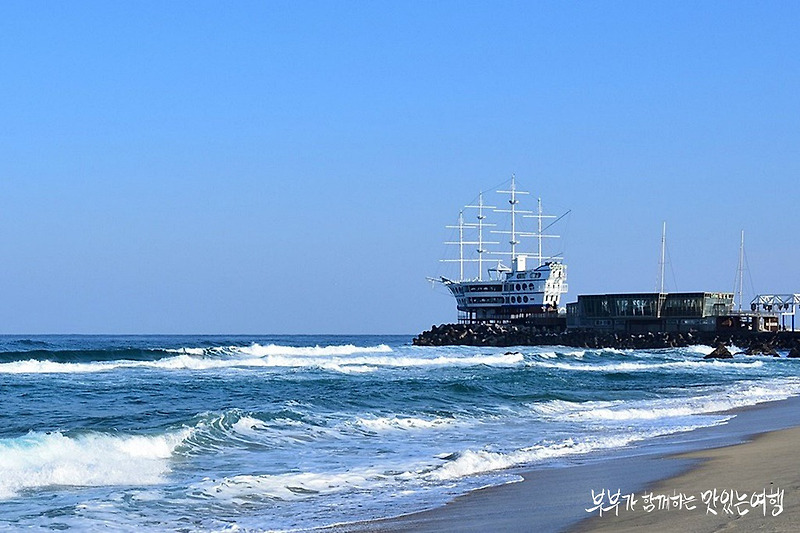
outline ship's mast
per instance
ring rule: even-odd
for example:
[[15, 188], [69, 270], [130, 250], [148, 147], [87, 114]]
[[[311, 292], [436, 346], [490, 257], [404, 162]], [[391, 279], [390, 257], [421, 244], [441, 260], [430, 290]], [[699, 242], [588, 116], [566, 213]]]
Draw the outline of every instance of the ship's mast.
[[[477, 263], [478, 275], [472, 280], [483, 281], [483, 272], [484, 254], [502, 255], [511, 256], [512, 262], [518, 258], [517, 247], [522, 237], [537, 237], [537, 254], [538, 266], [542, 266], [545, 259], [553, 259], [560, 260], [561, 256], [543, 257], [543, 238], [550, 237], [557, 238], [559, 235], [548, 235], [543, 232], [569, 213], [569, 211], [560, 216], [544, 215], [540, 197], [538, 201], [536, 214], [532, 211], [518, 209], [520, 195], [530, 194], [529, 192], [517, 190], [515, 175], [512, 175], [510, 186], [507, 190], [499, 190], [495, 192], [509, 195], [509, 209], [499, 209], [484, 203], [483, 192], [479, 193], [477, 205], [467, 205], [463, 208], [477, 209], [477, 222], [465, 222], [463, 210], [459, 212], [458, 224], [445, 227], [458, 230], [458, 241], [446, 241], [445, 244], [459, 246], [459, 252], [458, 259], [442, 259], [441, 262], [459, 262], [459, 281], [465, 281], [464, 276], [465, 263]], [[508, 213], [511, 217], [511, 226], [510, 231], [491, 230], [491, 233], [504, 234], [509, 235], [511, 251], [490, 251], [484, 248], [488, 244], [499, 244], [498, 242], [484, 240], [484, 228], [496, 226], [486, 222], [486, 212], [487, 208], [499, 213]], [[516, 216], [522, 216], [526, 218], [537, 218], [537, 232], [519, 231]], [[465, 240], [465, 229], [477, 229], [477, 241]], [[475, 257], [470, 252], [469, 257], [465, 256], [464, 245], [477, 245]], [[510, 270], [498, 260], [497, 273]], [[545, 227], [543, 223], [543, 219], [555, 219]], [[514, 268], [518, 267], [515, 262]]]
[[662, 226], [661, 249], [659, 265], [659, 294], [664, 294], [664, 277], [665, 257], [666, 235], [666, 222], [664, 221]]
[[739, 258], [737, 270], [738, 278], [738, 311], [742, 312], [743, 286], [744, 260], [744, 230], [741, 231], [741, 236], [739, 254]]
[[483, 228], [485, 216], [483, 214], [483, 195], [481, 191], [479, 195], [478, 213], [477, 217], [478, 221], [478, 246], [477, 250], [478, 258], [478, 280], [482, 282], [482, 274], [483, 270], [482, 265], [482, 255], [485, 251], [483, 248]]
[[543, 219], [559, 219], [566, 215], [568, 212], [560, 217], [553, 215], [544, 215], [543, 212], [541, 198], [537, 198], [537, 212], [533, 215], [524, 215], [524, 218], [537, 218], [537, 232], [531, 235], [537, 236], [537, 257], [539, 267], [543, 264], [545, 259], [560, 259], [560, 257], [549, 257], [545, 258], [543, 255], [543, 238], [558, 238], [560, 235], [550, 235], [542, 234], [545, 230], [554, 224], [557, 220], [543, 228]]
[[467, 227], [474, 227], [478, 229], [478, 241], [466, 243], [464, 244], [474, 244], [478, 246], [476, 250], [477, 254], [478, 272], [478, 280], [482, 282], [482, 275], [483, 269], [482, 265], [483, 261], [483, 254], [488, 252], [484, 248], [484, 244], [500, 244], [493, 241], [483, 241], [483, 228], [486, 226], [495, 226], [495, 224], [488, 224], [484, 222], [486, 218], [483, 211], [485, 209], [495, 209], [495, 207], [485, 205], [483, 201], [483, 195], [482, 191], [479, 195], [478, 205], [468, 205], [464, 208], [474, 208], [478, 209], [477, 224], [466, 224]]
[[[459, 249], [459, 259], [442, 259], [441, 262], [459, 262], [459, 281], [465, 281], [464, 274], [465, 263], [478, 263], [478, 280], [482, 280], [482, 255], [488, 251], [483, 248], [485, 244], [500, 244], [493, 241], [485, 241], [483, 238], [483, 228], [495, 225], [483, 221], [487, 218], [483, 213], [483, 210], [489, 208], [494, 209], [494, 206], [488, 206], [483, 203], [482, 192], [479, 196], [478, 205], [468, 205], [464, 208], [478, 208], [477, 223], [468, 223], [464, 221], [464, 210], [459, 211], [458, 225], [449, 225], [445, 228], [454, 229], [458, 229], [458, 241], [446, 241], [445, 244], [450, 245], [458, 245]], [[465, 245], [477, 245], [477, 259], [465, 257], [465, 253], [464, 249]], [[477, 227], [478, 233], [478, 241], [465, 240], [464, 235], [465, 229], [472, 229]]]
[[[459, 229], [459, 239], [457, 242], [453, 241], [448, 241], [444, 244], [455, 245], [459, 245], [459, 259], [454, 261], [459, 262], [459, 267], [460, 271], [459, 276], [459, 281], [464, 281], [464, 244], [465, 244], [463, 235], [465, 226], [463, 218], [463, 210], [459, 211], [458, 224], [457, 226], [447, 225], [449, 226], [444, 226], [449, 229]], [[440, 260], [446, 262], [451, 262], [455, 260]]]
[[510, 209], [506, 210], [496, 210], [496, 212], [511, 213], [511, 231], [497, 231], [496, 233], [510, 234], [510, 240], [508, 241], [511, 246], [511, 254], [512, 263], [517, 256], [516, 249], [516, 245], [519, 244], [518, 237], [533, 235], [525, 232], [518, 232], [516, 228], [516, 218], [517, 214], [521, 214], [530, 213], [530, 211], [522, 211], [517, 209], [518, 200], [516, 195], [526, 194], [530, 193], [516, 190], [515, 175], [512, 174], [510, 190], [499, 190], [495, 192], [511, 195], [508, 201], [510, 205]]
[[511, 245], [511, 257], [513, 261], [516, 256], [516, 245], [520, 242], [516, 240], [516, 229], [515, 225], [516, 217], [516, 205], [520, 202], [516, 198], [516, 192], [515, 177], [512, 173], [510, 192], [511, 197], [509, 201], [511, 208], [511, 240], [509, 241]]
[[537, 252], [539, 266], [543, 265], [542, 264], [542, 205], [541, 198], [537, 198], [537, 232], [538, 250], [538, 254]]

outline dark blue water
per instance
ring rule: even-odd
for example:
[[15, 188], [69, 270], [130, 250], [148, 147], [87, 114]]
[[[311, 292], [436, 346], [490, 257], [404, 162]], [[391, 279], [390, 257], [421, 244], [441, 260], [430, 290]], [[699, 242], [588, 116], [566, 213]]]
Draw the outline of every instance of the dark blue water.
[[724, 410], [800, 394], [800, 364], [797, 360], [743, 357], [728, 361], [702, 361], [706, 347], [648, 351], [585, 350], [560, 347], [480, 348], [472, 347], [412, 347], [408, 336], [279, 336], [251, 337], [161, 336], [3, 336], [0, 345], [0, 528], [115, 529], [199, 530], [303, 528], [394, 515], [436, 505], [477, 487], [518, 480], [509, 467], [567, 461], [588, 453], [628, 446], [657, 436], [725, 423], [731, 417]]

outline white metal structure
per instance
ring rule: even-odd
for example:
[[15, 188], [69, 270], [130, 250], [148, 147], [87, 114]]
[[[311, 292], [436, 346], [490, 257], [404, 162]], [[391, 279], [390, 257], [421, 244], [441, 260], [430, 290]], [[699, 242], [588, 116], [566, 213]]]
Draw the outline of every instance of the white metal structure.
[[[536, 213], [519, 208], [520, 197], [530, 193], [517, 189], [516, 178], [512, 176], [509, 189], [495, 192], [508, 195], [509, 209], [501, 209], [484, 204], [483, 193], [479, 194], [477, 205], [467, 205], [464, 209], [477, 209], [477, 222], [464, 222], [464, 210], [459, 212], [458, 224], [446, 227], [458, 230], [458, 240], [444, 243], [459, 247], [458, 259], [443, 259], [442, 262], [459, 262], [459, 280], [451, 280], [443, 277], [436, 280], [447, 287], [456, 300], [460, 321], [503, 321], [524, 318], [532, 314], [557, 313], [561, 294], [567, 292], [566, 267], [556, 255], [544, 256], [542, 238], [558, 238], [558, 235], [547, 235], [543, 232], [567, 214], [558, 217], [543, 214], [540, 199]], [[495, 234], [509, 235], [509, 250], [488, 249], [486, 245], [496, 245], [500, 243], [484, 240], [484, 228], [497, 226], [487, 221], [487, 212], [510, 215], [510, 230], [490, 230]], [[510, 256], [511, 267], [503, 265], [502, 260], [498, 260], [495, 267], [487, 269], [488, 279], [484, 279], [484, 264], [490, 261], [483, 254]], [[520, 253], [520, 238], [533, 237], [537, 239], [536, 253]], [[533, 232], [519, 225], [519, 215], [537, 220], [537, 227]], [[465, 278], [465, 263], [477, 263], [479, 273], [473, 278]], [[542, 222], [546, 219], [553, 219], [552, 223], [544, 228]], [[533, 263], [529, 269], [528, 262]]]
[[506, 210], [497, 209], [496, 212], [510, 214], [511, 227], [511, 231], [493, 231], [493, 233], [504, 234], [509, 234], [510, 238], [511, 252], [493, 252], [499, 255], [510, 255], [512, 262], [516, 257], [516, 246], [521, 243], [516, 238], [526, 236], [533, 236], [535, 233], [517, 231], [516, 226], [516, 214], [531, 214], [531, 211], [522, 211], [515, 208], [519, 202], [517, 195], [526, 195], [530, 192], [520, 191], [516, 190], [515, 177], [513, 174], [511, 180], [510, 191], [500, 190], [495, 192], [511, 195], [509, 199], [510, 209]]
[[[537, 219], [537, 230], [534, 235], [537, 239], [537, 253], [538, 263], [540, 267], [546, 260], [560, 260], [563, 258], [554, 256], [548, 257], [543, 257], [542, 238], [559, 238], [559, 235], [549, 234], [544, 234], [543, 231], [550, 227], [554, 223], [564, 216], [560, 217], [553, 215], [544, 215], [542, 211], [542, 205], [541, 198], [537, 198], [537, 210], [536, 214], [530, 215], [523, 215], [524, 218], [533, 218]], [[543, 229], [542, 224], [543, 219], [555, 219], [554, 222]]]
[[796, 293], [792, 294], [765, 294], [757, 295], [751, 302], [751, 311], [758, 313], [765, 313], [781, 316], [781, 325], [785, 326], [784, 321], [784, 317], [791, 316], [791, 330], [795, 329], [795, 317], [797, 313], [797, 309], [800, 305], [800, 294]]
[[496, 209], [496, 206], [488, 206], [483, 203], [483, 192], [479, 193], [479, 200], [478, 205], [468, 205], [464, 208], [471, 209], [478, 209], [478, 213], [476, 217], [479, 222], [466, 225], [469, 227], [478, 229], [478, 238], [477, 242], [469, 242], [464, 244], [478, 245], [476, 250], [478, 269], [478, 280], [482, 282], [483, 276], [483, 255], [489, 251], [484, 248], [484, 245], [491, 244], [499, 244], [498, 242], [492, 241], [483, 241], [483, 227], [494, 227], [494, 224], [484, 222], [487, 216], [484, 213], [484, 209]]
[[[484, 209], [495, 209], [495, 206], [488, 206], [483, 203], [483, 193], [479, 193], [479, 200], [478, 205], [470, 205], [464, 206], [465, 209], [472, 208], [478, 209], [477, 219], [478, 223], [464, 223], [463, 210], [459, 212], [458, 225], [453, 226], [449, 225], [445, 228], [459, 230], [459, 241], [446, 241], [445, 245], [459, 245], [459, 259], [444, 259], [440, 262], [459, 262], [459, 280], [464, 280], [464, 269], [465, 263], [478, 263], [478, 274], [477, 279], [482, 282], [483, 276], [483, 262], [487, 260], [483, 258], [483, 254], [488, 252], [483, 245], [496, 244], [500, 244], [497, 242], [483, 240], [483, 227], [494, 227], [495, 224], [483, 222], [487, 218], [484, 213]], [[476, 250], [477, 258], [465, 258], [464, 247], [469, 245], [477, 245]], [[477, 228], [477, 241], [464, 240], [464, 230]]]

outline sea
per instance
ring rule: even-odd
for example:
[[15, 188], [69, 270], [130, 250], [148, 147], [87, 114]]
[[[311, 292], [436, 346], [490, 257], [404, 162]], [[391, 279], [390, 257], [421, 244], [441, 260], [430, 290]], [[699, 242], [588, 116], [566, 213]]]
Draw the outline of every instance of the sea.
[[398, 515], [438, 506], [477, 488], [520, 481], [519, 468], [557, 468], [666, 436], [728, 423], [734, 415], [728, 410], [800, 395], [800, 359], [740, 356], [730, 360], [702, 360], [711, 349], [703, 346], [654, 350], [577, 349], [559, 346], [495, 348], [489, 347], [415, 347], [410, 336], [0, 336], [0, 530], [37, 529], [73, 530], [234, 531], [302, 530]]

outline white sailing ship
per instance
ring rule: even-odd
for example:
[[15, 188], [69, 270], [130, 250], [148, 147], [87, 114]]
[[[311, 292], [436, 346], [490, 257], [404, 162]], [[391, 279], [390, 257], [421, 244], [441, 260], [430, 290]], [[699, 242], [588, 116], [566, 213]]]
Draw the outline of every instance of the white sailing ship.
[[[483, 204], [483, 192], [479, 195], [477, 204], [465, 206], [460, 212], [457, 225], [446, 227], [458, 230], [458, 240], [444, 243], [458, 247], [458, 258], [440, 260], [459, 264], [459, 278], [455, 280], [443, 277], [434, 280], [446, 286], [456, 301], [460, 322], [500, 322], [521, 321], [552, 316], [558, 313], [561, 295], [567, 291], [566, 266], [559, 255], [547, 256], [543, 255], [543, 239], [557, 239], [559, 235], [544, 233], [569, 212], [559, 216], [543, 214], [541, 199], [537, 200], [537, 211], [520, 210], [520, 197], [530, 193], [517, 189], [513, 175], [508, 190], [495, 191], [508, 196], [508, 209]], [[485, 229], [498, 226], [488, 221], [487, 214], [499, 213], [509, 217], [510, 229], [504, 230], [489, 229], [491, 234], [507, 236], [508, 249], [496, 250], [488, 248], [501, 243], [484, 239]], [[537, 246], [535, 251], [521, 251], [519, 247], [522, 238], [535, 240]], [[477, 275], [472, 278], [466, 277], [465, 269], [473, 263], [477, 265]], [[535, 219], [535, 229], [526, 229], [518, 218]], [[465, 209], [474, 214], [474, 219], [465, 219]], [[509, 259], [510, 267], [504, 264], [503, 259]]]

